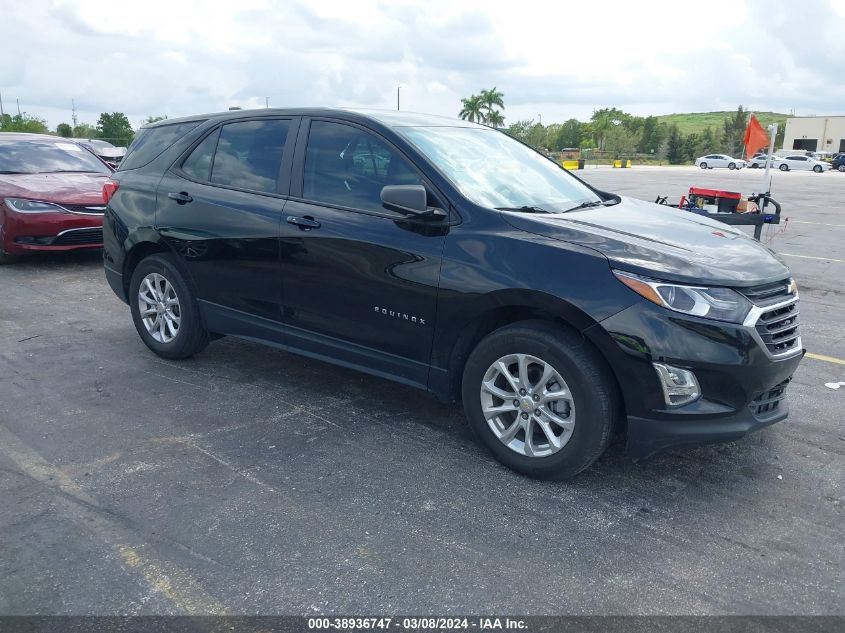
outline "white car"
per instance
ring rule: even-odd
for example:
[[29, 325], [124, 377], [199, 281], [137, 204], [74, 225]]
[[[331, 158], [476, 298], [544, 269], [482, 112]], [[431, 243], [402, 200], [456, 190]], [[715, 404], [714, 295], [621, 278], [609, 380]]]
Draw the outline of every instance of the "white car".
[[[751, 168], [765, 168], [766, 160], [766, 156], [766, 155], [753, 157], [750, 161], [748, 165]], [[780, 166], [783, 162], [783, 158], [773, 155], [771, 162], [771, 168], [780, 168]]]
[[813, 171], [817, 173], [821, 173], [830, 169], [831, 167], [829, 163], [812, 158], [805, 155], [794, 155], [784, 157], [778, 166], [781, 171], [800, 170]]
[[747, 166], [746, 161], [721, 154], [710, 154], [696, 159], [695, 165], [703, 169], [721, 168], [736, 169], [740, 169]]

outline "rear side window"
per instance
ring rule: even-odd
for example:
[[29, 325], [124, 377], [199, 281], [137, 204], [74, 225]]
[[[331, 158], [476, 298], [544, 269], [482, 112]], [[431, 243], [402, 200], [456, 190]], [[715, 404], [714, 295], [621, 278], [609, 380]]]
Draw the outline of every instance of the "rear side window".
[[211, 168], [210, 182], [255, 191], [273, 193], [277, 192], [277, 183], [281, 167], [282, 157], [289, 128], [290, 120], [237, 121], [222, 126]]
[[119, 171], [134, 169], [145, 166], [158, 156], [180, 138], [199, 125], [203, 121], [191, 121], [189, 122], [143, 128], [137, 133], [119, 167]]
[[211, 165], [219, 134], [219, 129], [216, 129], [210, 134], [198, 145], [194, 149], [182, 164], [181, 169], [185, 174], [199, 181], [208, 182], [210, 178]]

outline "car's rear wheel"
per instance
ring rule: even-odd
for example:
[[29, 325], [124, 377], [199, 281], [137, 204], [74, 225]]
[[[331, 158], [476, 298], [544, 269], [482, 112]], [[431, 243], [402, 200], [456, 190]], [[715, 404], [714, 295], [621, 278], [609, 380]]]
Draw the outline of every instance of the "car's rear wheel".
[[845, 172], [845, 164], [842, 164], [837, 168], [839, 172]]
[[700, 162], [700, 168], [703, 169], [707, 169], [708, 167], [706, 162], [702, 162], [701, 164]]
[[817, 173], [821, 173], [823, 170], [822, 166], [820, 165], [816, 165], [813, 167], [813, 171]]
[[481, 442], [506, 466], [530, 476], [552, 479], [563, 479], [581, 472], [599, 457], [609, 442], [618, 404], [614, 381], [600, 357], [575, 333], [544, 321], [527, 321], [499, 329], [481, 341], [470, 355], [463, 373], [462, 393], [465, 412], [471, 427]]
[[134, 270], [130, 283], [129, 295], [131, 312], [136, 329], [144, 343], [159, 356], [170, 359], [180, 359], [192, 356], [206, 347], [210, 338], [202, 324], [196, 302], [181, 273], [167, 257], [162, 255], [153, 255], [142, 260]]
[[784, 164], [783, 164], [778, 168], [782, 171], [788, 171], [789, 169], [788, 165]]
[[728, 165], [729, 170], [733, 170], [736, 169], [736, 163], [732, 162]]

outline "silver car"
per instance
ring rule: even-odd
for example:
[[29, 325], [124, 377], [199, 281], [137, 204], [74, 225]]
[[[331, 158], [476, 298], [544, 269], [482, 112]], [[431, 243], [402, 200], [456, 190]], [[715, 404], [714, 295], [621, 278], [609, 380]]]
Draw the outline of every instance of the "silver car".
[[722, 154], [710, 154], [699, 158], [695, 160], [695, 165], [703, 169], [721, 168], [736, 169], [740, 169], [747, 166], [746, 160], [736, 158]]

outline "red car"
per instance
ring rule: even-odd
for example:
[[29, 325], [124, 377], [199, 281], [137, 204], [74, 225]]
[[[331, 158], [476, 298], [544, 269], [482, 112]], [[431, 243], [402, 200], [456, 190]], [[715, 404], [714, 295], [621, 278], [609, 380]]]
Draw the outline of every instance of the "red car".
[[105, 209], [103, 187], [113, 170], [87, 149], [58, 137], [43, 135], [15, 133], [0, 133], [0, 263], [12, 261], [16, 256], [36, 252], [49, 252], [102, 248], [102, 220]]

